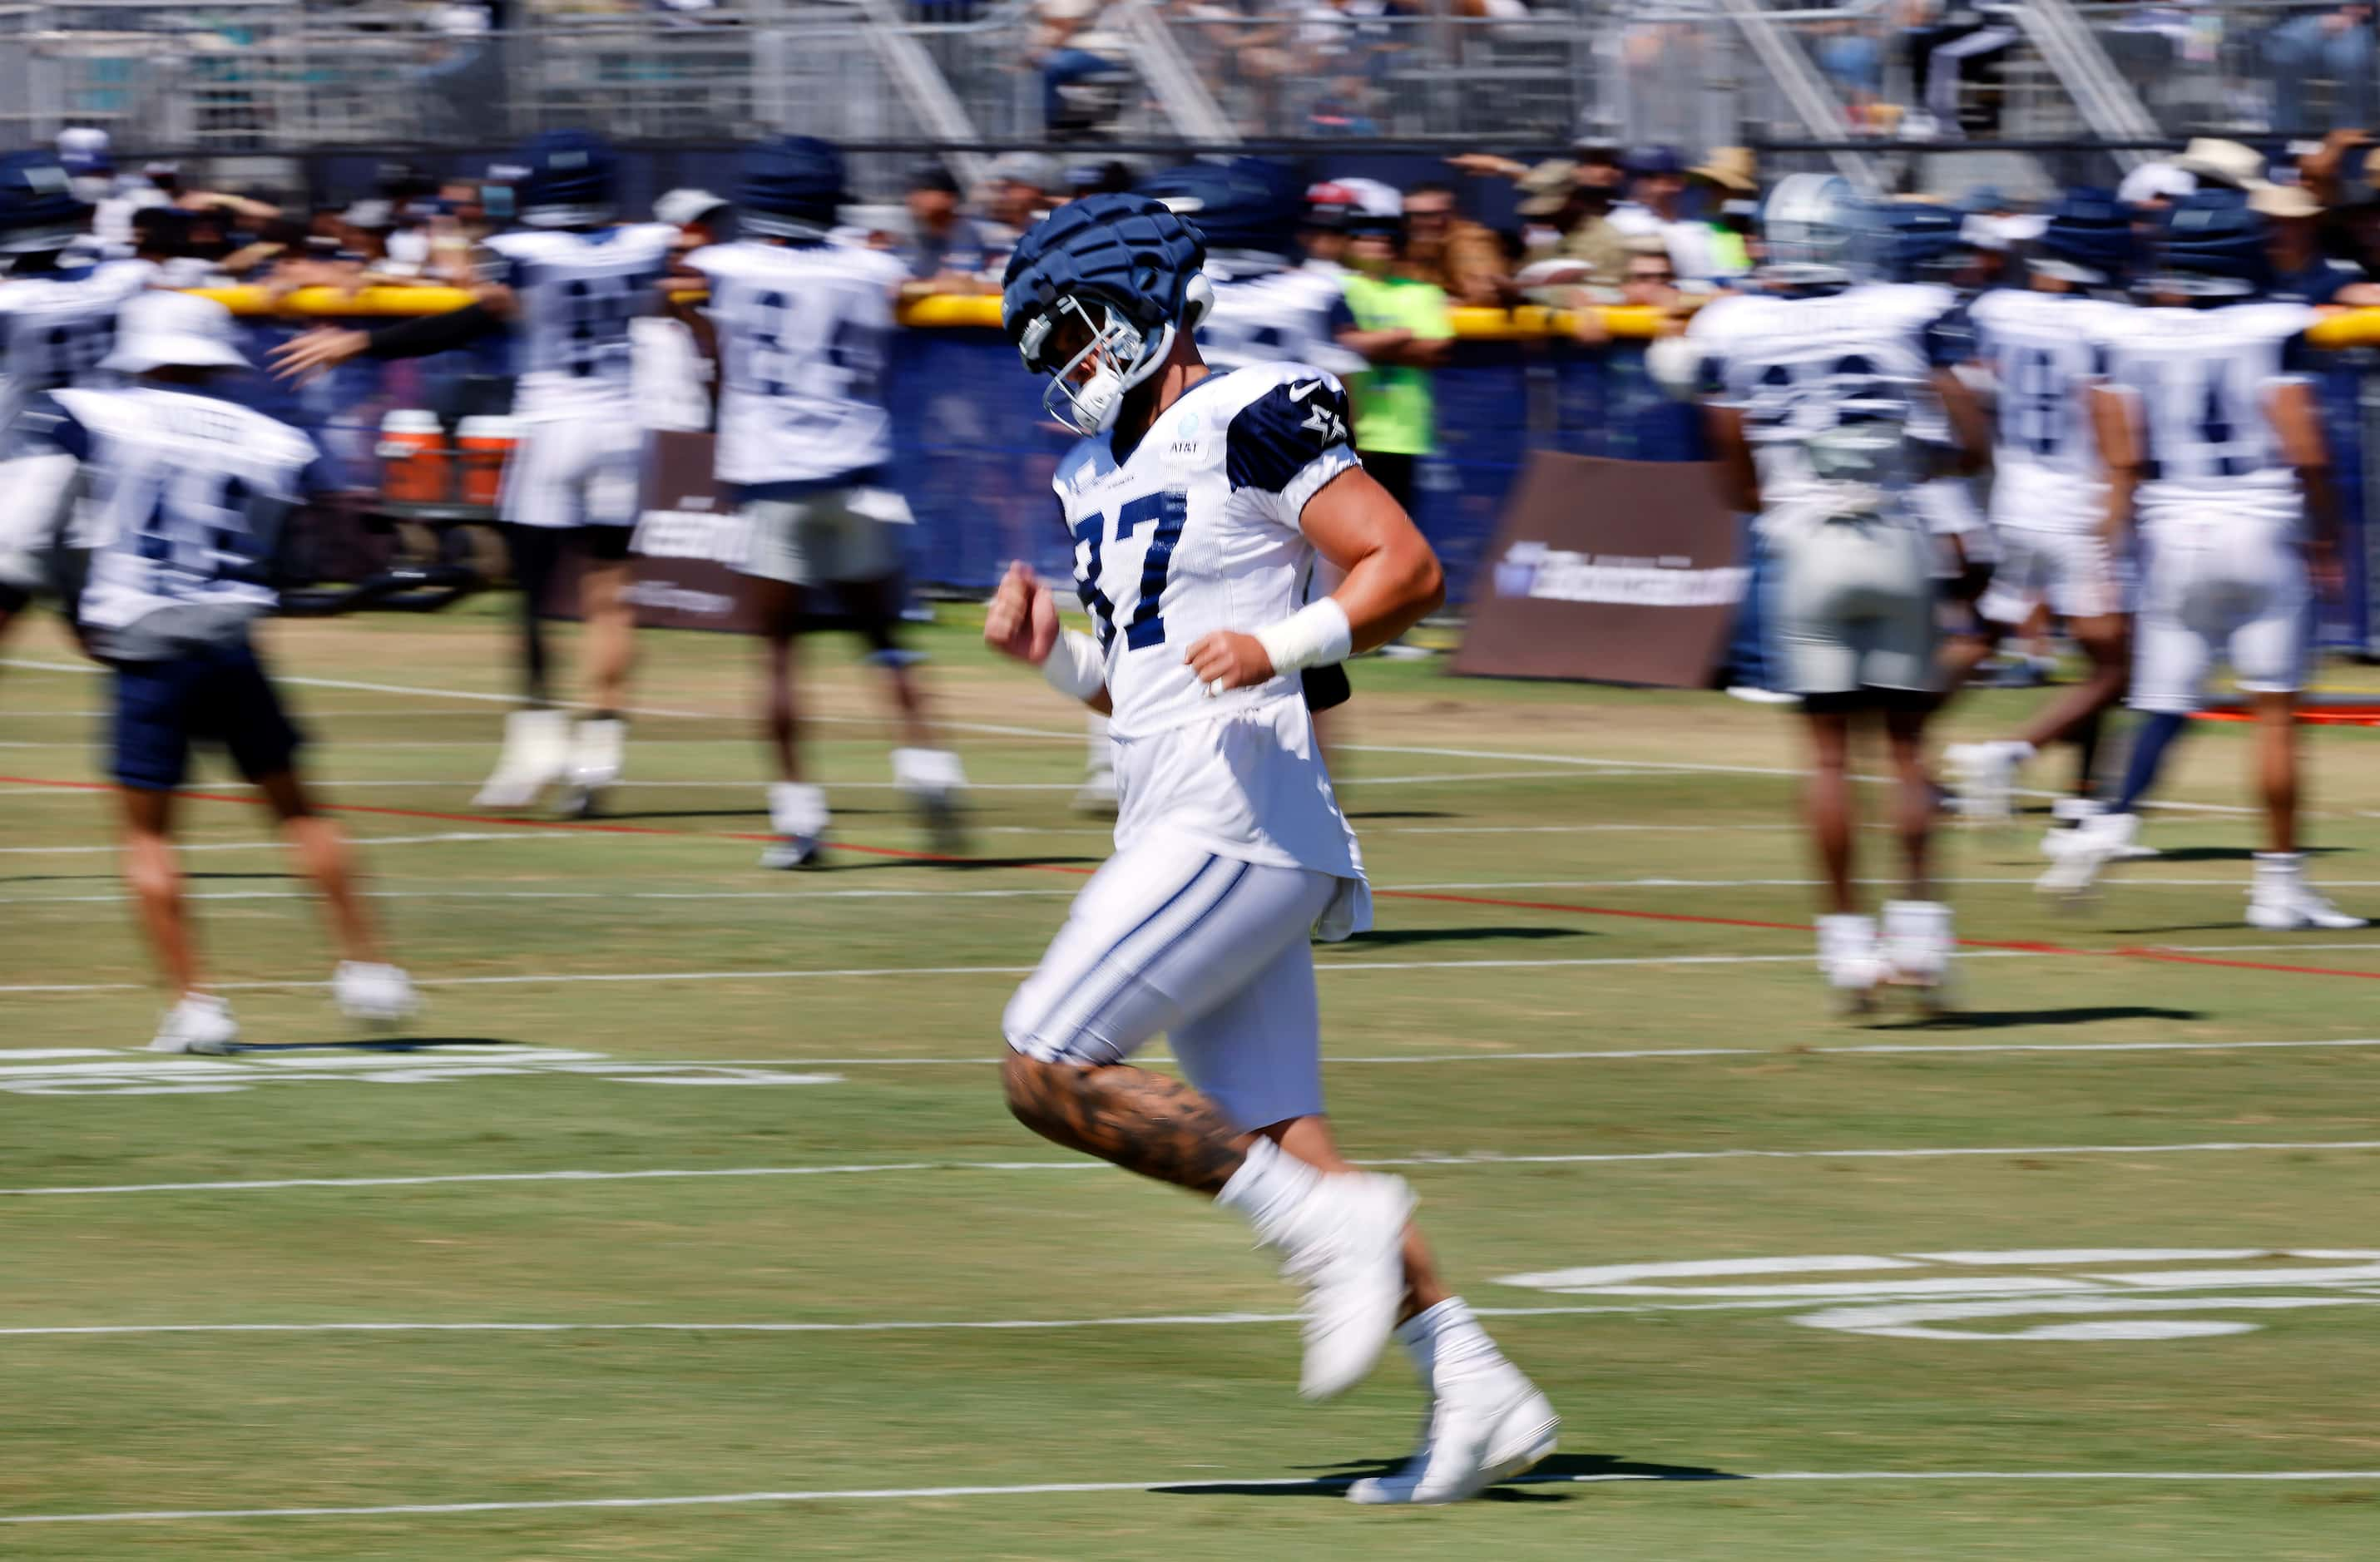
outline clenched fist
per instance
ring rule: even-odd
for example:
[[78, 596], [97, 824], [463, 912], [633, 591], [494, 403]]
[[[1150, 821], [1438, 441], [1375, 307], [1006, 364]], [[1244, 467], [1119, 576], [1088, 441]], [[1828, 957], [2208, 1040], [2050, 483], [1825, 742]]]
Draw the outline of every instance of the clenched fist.
[[1263, 644], [1253, 636], [1231, 631], [1213, 631], [1189, 646], [1184, 659], [1200, 679], [1209, 696], [1228, 690], [1259, 685], [1276, 675], [1271, 658]]
[[984, 634], [986, 644], [1004, 655], [1038, 668], [1049, 659], [1059, 634], [1059, 620], [1053, 591], [1026, 563], [1014, 562], [989, 603]]

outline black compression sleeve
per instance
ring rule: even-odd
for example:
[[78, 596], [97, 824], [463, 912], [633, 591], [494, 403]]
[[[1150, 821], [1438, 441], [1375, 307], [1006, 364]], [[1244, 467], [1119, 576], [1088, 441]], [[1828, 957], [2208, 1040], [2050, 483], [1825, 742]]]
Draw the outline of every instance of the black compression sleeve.
[[370, 332], [366, 355], [378, 359], [414, 357], [466, 346], [481, 337], [504, 330], [504, 322], [477, 302], [457, 310], [410, 319]]

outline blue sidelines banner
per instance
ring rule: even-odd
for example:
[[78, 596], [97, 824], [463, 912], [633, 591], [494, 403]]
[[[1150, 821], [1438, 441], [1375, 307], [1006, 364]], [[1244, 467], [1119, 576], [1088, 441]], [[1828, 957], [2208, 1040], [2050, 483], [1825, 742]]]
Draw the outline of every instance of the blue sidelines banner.
[[[1072, 566], [1049, 477], [1072, 437], [1043, 416], [1038, 385], [995, 331], [920, 327], [897, 335], [890, 381], [896, 440], [892, 472], [917, 519], [908, 562], [915, 583], [965, 591], [990, 591], [1012, 558], [1062, 576]], [[1529, 450], [1636, 461], [1694, 461], [1706, 457], [1697, 409], [1669, 398], [1649, 377], [1643, 343], [1621, 339], [1593, 349], [1559, 338], [1461, 341], [1452, 363], [1435, 376], [1438, 452], [1417, 465], [1416, 519], [1445, 562], [1451, 601], [1465, 602]], [[506, 343], [394, 364], [355, 359], [319, 383], [294, 391], [254, 376], [250, 403], [317, 434], [346, 481], [361, 490], [377, 487], [376, 430], [388, 409], [429, 406], [448, 417], [501, 409], [470, 403], [475, 382], [504, 372]], [[2346, 520], [2347, 603], [2328, 611], [2325, 642], [2366, 647], [2374, 635], [2362, 529], [2362, 370], [2343, 357], [2321, 381]], [[241, 325], [255, 360], [301, 328], [251, 318]]]

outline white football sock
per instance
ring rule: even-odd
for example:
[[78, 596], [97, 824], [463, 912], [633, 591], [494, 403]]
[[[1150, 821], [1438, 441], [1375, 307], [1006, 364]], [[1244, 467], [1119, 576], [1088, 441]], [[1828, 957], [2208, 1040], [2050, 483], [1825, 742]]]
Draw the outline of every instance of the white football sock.
[[1272, 1142], [1258, 1136], [1246, 1150], [1244, 1163], [1217, 1195], [1217, 1205], [1238, 1211], [1250, 1221], [1261, 1240], [1279, 1241], [1293, 1226], [1319, 1182], [1321, 1174], [1313, 1167], [1278, 1148]]
[[815, 838], [825, 831], [830, 817], [824, 789], [812, 784], [795, 782], [773, 782], [769, 789], [770, 809], [772, 829], [781, 834]]
[[959, 758], [953, 752], [944, 749], [905, 747], [892, 750], [892, 762], [896, 785], [906, 793], [941, 795], [965, 790], [965, 781]]
[[1432, 1391], [1441, 1369], [1460, 1369], [1463, 1364], [1501, 1359], [1500, 1351], [1460, 1297], [1451, 1297], [1400, 1325], [1395, 1332], [1413, 1362], [1419, 1380], [1426, 1390]]

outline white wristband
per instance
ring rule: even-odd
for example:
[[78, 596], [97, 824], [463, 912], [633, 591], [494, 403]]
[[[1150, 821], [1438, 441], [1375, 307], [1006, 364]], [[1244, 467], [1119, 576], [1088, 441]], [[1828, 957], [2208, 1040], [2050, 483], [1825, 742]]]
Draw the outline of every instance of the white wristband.
[[1326, 597], [1309, 604], [1288, 618], [1254, 633], [1257, 639], [1265, 647], [1277, 674], [1285, 675], [1308, 668], [1342, 662], [1352, 654], [1352, 628], [1345, 611], [1333, 598]]
[[1105, 685], [1104, 660], [1094, 638], [1079, 631], [1067, 628], [1062, 632], [1041, 669], [1045, 681], [1055, 690], [1079, 700], [1087, 700], [1098, 695]]

